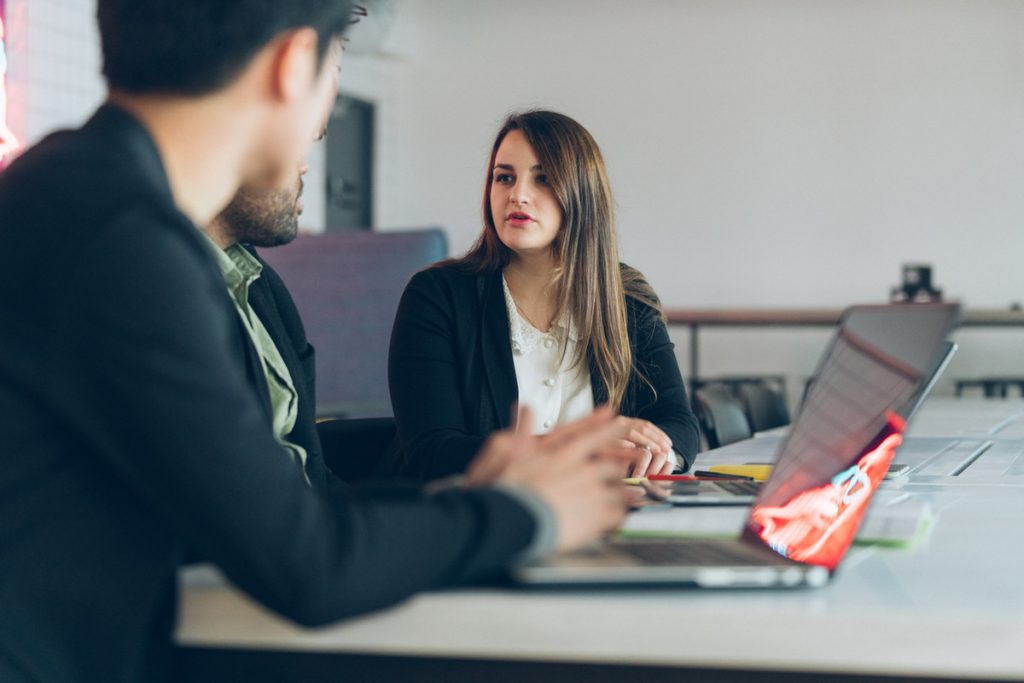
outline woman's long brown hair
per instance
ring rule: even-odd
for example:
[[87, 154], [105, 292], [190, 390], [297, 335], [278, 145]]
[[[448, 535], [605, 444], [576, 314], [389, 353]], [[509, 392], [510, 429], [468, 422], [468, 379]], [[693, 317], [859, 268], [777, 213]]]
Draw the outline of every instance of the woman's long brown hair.
[[537, 156], [563, 212], [563, 223], [552, 245], [557, 267], [555, 282], [556, 318], [567, 312], [576, 326], [580, 342], [573, 359], [573, 368], [587, 362], [588, 355], [607, 389], [610, 404], [620, 408], [634, 366], [628, 335], [625, 296], [630, 296], [661, 311], [660, 302], [641, 274], [630, 268], [620, 269], [617, 241], [614, 204], [605, 165], [598, 145], [586, 129], [570, 117], [550, 111], [537, 110], [510, 115], [498, 132], [491, 151], [483, 197], [484, 229], [474, 245], [464, 257], [447, 262], [477, 272], [499, 272], [511, 261], [511, 251], [499, 239], [493, 219], [490, 198], [496, 154], [505, 137], [511, 130], [521, 130]]

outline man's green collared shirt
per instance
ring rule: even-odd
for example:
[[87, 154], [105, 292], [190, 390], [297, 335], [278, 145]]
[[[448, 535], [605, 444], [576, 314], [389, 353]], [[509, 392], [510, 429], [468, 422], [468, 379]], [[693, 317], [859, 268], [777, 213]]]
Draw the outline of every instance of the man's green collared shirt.
[[298, 395], [291, 376], [277, 347], [262, 322], [249, 305], [248, 298], [249, 288], [262, 274], [262, 264], [240, 245], [234, 244], [223, 250], [210, 239], [219, 267], [233, 301], [260, 359], [266, 379], [273, 416], [273, 430], [276, 438], [301, 467], [305, 477], [305, 462], [307, 454], [303, 448], [287, 440], [287, 436], [294, 428], [298, 411]]

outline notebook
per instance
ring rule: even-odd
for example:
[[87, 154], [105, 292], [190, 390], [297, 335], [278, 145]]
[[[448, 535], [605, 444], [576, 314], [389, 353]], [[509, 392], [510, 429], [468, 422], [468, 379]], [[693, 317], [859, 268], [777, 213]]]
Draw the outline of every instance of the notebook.
[[710, 587], [776, 588], [824, 585], [836, 570], [853, 541], [865, 513], [902, 440], [908, 417], [933, 373], [946, 338], [960, 316], [958, 304], [899, 304], [851, 307], [844, 314], [833, 339], [823, 355], [805, 403], [780, 446], [773, 471], [763, 484], [736, 539], [641, 539], [619, 538], [513, 570], [513, 579], [529, 587], [659, 585]]

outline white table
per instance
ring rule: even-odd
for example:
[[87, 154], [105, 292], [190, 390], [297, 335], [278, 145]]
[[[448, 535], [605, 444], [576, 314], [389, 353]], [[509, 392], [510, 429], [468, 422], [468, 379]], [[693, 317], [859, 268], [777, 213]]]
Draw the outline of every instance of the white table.
[[[939, 484], [952, 487], [968, 484], [986, 484], [996, 487], [1024, 484], [1024, 400], [935, 398], [930, 400], [910, 424], [906, 440], [896, 457], [896, 461], [910, 466], [908, 480], [915, 483]], [[717, 464], [773, 461], [776, 450], [784, 439], [787, 428], [779, 428], [701, 455], [696, 468]]]
[[[994, 468], [982, 468], [983, 475], [965, 478], [920, 471], [887, 485], [930, 501], [938, 516], [926, 540], [909, 550], [854, 547], [831, 584], [822, 589], [798, 591], [703, 591], [687, 590], [528, 592], [512, 589], [476, 589], [421, 595], [394, 609], [322, 629], [302, 630], [267, 613], [230, 587], [193, 576], [183, 595], [177, 638], [199, 678], [210, 647], [235, 668], [260, 651], [275, 651], [293, 667], [313, 662], [296, 680], [359, 680], [361, 675], [405, 675], [411, 680], [474, 680], [499, 675], [500, 680], [635, 680], [639, 670], [671, 680], [703, 675], [714, 680], [766, 680], [778, 671], [850, 676], [883, 675], [913, 678], [1024, 679], [1024, 553], [1020, 526], [1024, 520], [1024, 476], [998, 475]], [[921, 410], [921, 432], [908, 438], [907, 446], [977, 439], [975, 431], [997, 423], [1024, 403], [970, 401], [937, 401]], [[761, 461], [770, 460], [777, 439], [766, 436], [702, 455], [697, 464], [735, 460], [736, 453]], [[274, 677], [271, 656], [263, 654], [256, 669]], [[930, 431], [937, 423], [961, 432], [945, 437]], [[990, 454], [984, 453], [971, 466], [981, 466]]]
[[1015, 399], [974, 399], [930, 398], [909, 426], [909, 436], [960, 437], [970, 437], [990, 439], [1024, 439], [1024, 401]]

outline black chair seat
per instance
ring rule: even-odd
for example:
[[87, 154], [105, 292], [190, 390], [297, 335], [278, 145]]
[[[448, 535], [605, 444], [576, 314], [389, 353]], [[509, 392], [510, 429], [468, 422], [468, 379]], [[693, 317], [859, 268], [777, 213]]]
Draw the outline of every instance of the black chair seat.
[[350, 484], [366, 480], [372, 476], [380, 460], [396, 435], [396, 425], [393, 417], [350, 419], [335, 419], [318, 422], [317, 427], [324, 453], [324, 459], [327, 466], [337, 477]]

